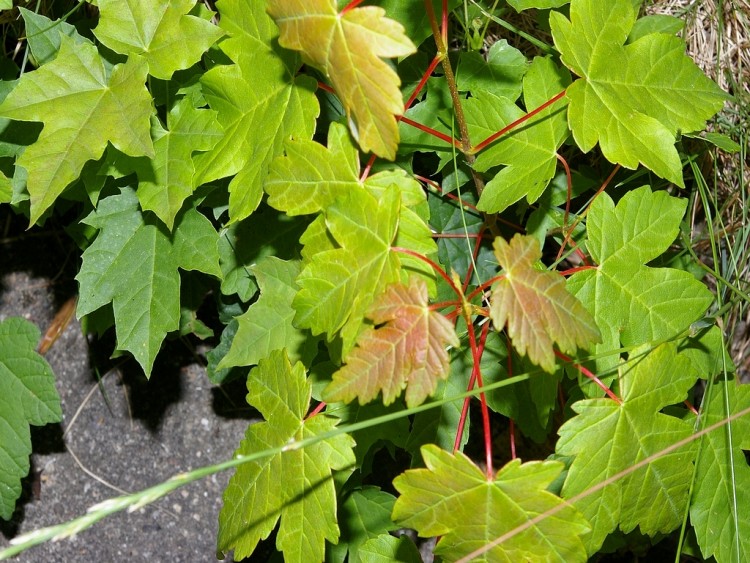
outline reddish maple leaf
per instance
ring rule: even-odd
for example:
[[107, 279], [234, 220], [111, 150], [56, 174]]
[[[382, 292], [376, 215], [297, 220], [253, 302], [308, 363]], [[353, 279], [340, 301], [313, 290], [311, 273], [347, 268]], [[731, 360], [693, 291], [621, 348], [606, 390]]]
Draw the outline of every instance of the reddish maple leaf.
[[449, 369], [449, 357], [445, 345], [459, 346], [459, 341], [453, 326], [444, 316], [429, 309], [427, 287], [422, 279], [412, 278], [409, 286], [398, 284], [391, 285], [375, 302], [366, 315], [377, 326], [364, 331], [358, 339], [357, 346], [348, 357], [346, 365], [334, 374], [332, 381], [325, 390], [324, 395], [327, 401], [351, 401], [356, 397], [362, 405], [372, 400], [382, 391], [384, 404], [389, 405], [406, 387], [406, 402], [409, 407], [420, 404], [435, 391], [438, 379], [447, 377]]
[[566, 353], [574, 353], [577, 347], [586, 347], [601, 340], [600, 332], [592, 316], [577, 298], [567, 291], [564, 278], [554, 272], [534, 268], [542, 255], [538, 242], [535, 238], [516, 234], [509, 243], [498, 237], [493, 244], [496, 258], [505, 271], [505, 277], [494, 287], [491, 298], [490, 315], [496, 328], [501, 329], [507, 323], [509, 335], [515, 348], [522, 354], [526, 354], [531, 361], [551, 373], [555, 371], [554, 343]]

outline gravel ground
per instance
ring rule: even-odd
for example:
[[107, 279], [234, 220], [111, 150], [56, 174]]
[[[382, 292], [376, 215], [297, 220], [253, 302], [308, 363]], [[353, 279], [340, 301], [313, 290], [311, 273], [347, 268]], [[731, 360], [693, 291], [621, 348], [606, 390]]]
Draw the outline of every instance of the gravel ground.
[[[177, 473], [229, 459], [243, 435], [252, 412], [244, 407], [244, 386], [240, 384], [222, 390], [211, 385], [203, 369], [192, 361], [184, 345], [176, 341], [159, 357], [149, 382], [132, 360], [90, 361], [90, 345], [75, 318], [45, 357], [54, 370], [64, 416], [61, 424], [32, 429], [33, 450], [32, 471], [24, 483], [24, 494], [11, 521], [0, 521], [0, 549], [18, 534], [79, 517], [90, 506], [125, 491], [133, 492], [159, 483]], [[14, 561], [31, 562], [182, 562], [215, 561], [215, 542], [221, 497], [229, 476], [227, 472], [193, 483], [132, 514], [116, 514], [70, 540], [44, 544], [19, 555]], [[54, 237], [40, 238], [0, 239], [0, 321], [11, 316], [21, 316], [36, 324], [43, 333], [63, 303], [75, 292], [74, 264], [65, 263], [70, 249]], [[117, 365], [102, 375], [99, 386], [93, 365]]]

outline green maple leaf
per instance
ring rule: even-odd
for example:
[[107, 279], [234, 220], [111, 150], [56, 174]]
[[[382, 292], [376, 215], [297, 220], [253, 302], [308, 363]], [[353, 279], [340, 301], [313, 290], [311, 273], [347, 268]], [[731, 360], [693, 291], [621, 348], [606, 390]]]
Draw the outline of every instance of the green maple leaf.
[[385, 11], [377, 6], [358, 7], [339, 13], [334, 2], [330, 0], [309, 0], [303, 3], [293, 3], [280, 0], [268, 0], [268, 10], [280, 29], [279, 41], [282, 46], [302, 52], [304, 60], [322, 70], [329, 78], [343, 105], [349, 119], [350, 129], [364, 151], [371, 152], [391, 160], [395, 158], [399, 138], [396, 117], [404, 112], [399, 76], [379, 57], [405, 57], [415, 52], [416, 48], [405, 34], [401, 24], [385, 17]]
[[[634, 364], [622, 366], [618, 377], [621, 405], [609, 398], [588, 399], [574, 403], [572, 407], [577, 414], [560, 428], [556, 450], [558, 454], [575, 457], [569, 469], [562, 491], [563, 498], [570, 498], [611, 477], [692, 434], [692, 422], [660, 413], [663, 408], [683, 401], [699, 375], [688, 357], [678, 353], [673, 342], [660, 346], [641, 359], [636, 351]], [[606, 536], [618, 525], [626, 534], [638, 526], [643, 534], [668, 533], [681, 524], [687, 505], [695, 443], [687, 446], [663, 455], [647, 465], [576, 501], [575, 505], [594, 525], [586, 544], [590, 553], [596, 552]]]
[[176, 217], [184, 202], [193, 192], [195, 187], [193, 180], [195, 169], [192, 159], [193, 152], [207, 151], [213, 148], [222, 136], [221, 129], [216, 120], [215, 112], [203, 109], [194, 109], [188, 99], [181, 99], [172, 109], [167, 116], [167, 129], [165, 130], [157, 117], [153, 115], [151, 128], [155, 155], [153, 159], [139, 158], [119, 158], [119, 173], [137, 172], [139, 179], [137, 194], [143, 210], [153, 211], [171, 230]]
[[218, 235], [208, 220], [193, 208], [187, 209], [177, 221], [171, 237], [155, 224], [145, 222], [139, 210], [137, 197], [131, 189], [123, 189], [121, 194], [103, 199], [96, 210], [81, 222], [99, 230], [96, 241], [84, 251], [81, 268], [76, 278], [81, 285], [77, 313], [79, 318], [95, 311], [111, 302], [115, 319], [118, 349], [130, 351], [145, 371], [149, 376], [156, 355], [166, 334], [179, 328], [180, 310], [180, 279], [178, 268], [201, 271], [220, 278], [221, 272], [218, 262]]
[[315, 335], [325, 332], [332, 336], [351, 320], [353, 324], [359, 325], [366, 309], [372, 300], [373, 294], [399, 278], [399, 262], [390, 249], [396, 233], [399, 207], [399, 191], [393, 186], [380, 201], [364, 190], [353, 191], [327, 208], [325, 225], [340, 247], [327, 249], [314, 253], [298, 278], [298, 285], [302, 288], [293, 301], [293, 305], [297, 312], [296, 321], [299, 326], [310, 328]]
[[60, 48], [62, 35], [66, 35], [74, 39], [75, 43], [79, 44], [88, 41], [78, 33], [75, 27], [62, 20], [53, 20], [19, 6], [18, 10], [23, 17], [26, 35], [35, 66], [39, 67], [53, 59], [57, 54]]
[[19, 83], [0, 106], [0, 115], [16, 120], [27, 121], [43, 121], [45, 125], [37, 141], [27, 148], [16, 163], [28, 171], [27, 188], [31, 197], [31, 224], [35, 223], [72, 181], [78, 178], [86, 161], [100, 159], [108, 143], [129, 156], [154, 156], [149, 121], [153, 112], [152, 99], [145, 86], [147, 64], [137, 56], [109, 70], [93, 45], [87, 41], [76, 45], [75, 40], [63, 35], [58, 55], [54, 60], [35, 71], [24, 74]]
[[[746, 516], [750, 501], [750, 470], [744, 452], [750, 450], [750, 419], [745, 416], [732, 421], [727, 427], [719, 428], [703, 437], [697, 462], [690, 516], [701, 550], [705, 558], [715, 557], [717, 561], [747, 561], [750, 557], [750, 522]], [[730, 415], [750, 407], [750, 385], [737, 385], [735, 381], [716, 382], [706, 392], [710, 398], [704, 406], [701, 424], [706, 427], [725, 419]]]
[[485, 56], [476, 51], [461, 52], [456, 73], [456, 81], [459, 91], [487, 91], [494, 95], [504, 97], [510, 100], [515, 100], [520, 96], [522, 89], [522, 79], [528, 68], [527, 60], [521, 52], [508, 44], [507, 40], [503, 39], [492, 44]]
[[[568, 135], [564, 102], [557, 102], [524, 123], [522, 127], [502, 137], [478, 155], [474, 168], [481, 172], [500, 165], [506, 165], [486, 185], [477, 206], [480, 210], [492, 213], [500, 212], [525, 196], [531, 204], [539, 198], [554, 175], [557, 161], [556, 152]], [[475, 90], [465, 104], [466, 119], [472, 139], [478, 142], [524, 116], [524, 112], [510, 100], [487, 91]], [[567, 71], [559, 67], [549, 58], [536, 57], [523, 78], [525, 106], [530, 110], [535, 109], [566, 88], [570, 81]]]
[[[546, 490], [564, 468], [563, 463], [555, 461], [533, 461], [522, 464], [519, 458], [508, 463], [491, 479], [466, 456], [459, 452], [451, 454], [433, 445], [426, 445], [421, 450], [427, 469], [408, 470], [394, 480], [394, 486], [400, 493], [393, 510], [393, 518], [400, 525], [413, 528], [423, 537], [442, 536], [435, 548], [435, 554], [441, 556], [443, 561], [455, 561], [486, 545], [548, 510], [559, 507], [565, 501]], [[557, 561], [563, 563], [586, 560], [586, 551], [580, 537], [589, 530], [589, 525], [574, 507], [566, 506], [558, 512], [488, 550], [472, 561], [486, 561], [514, 563], [520, 561]]]
[[430, 309], [428, 299], [426, 282], [414, 277], [409, 286], [398, 284], [389, 287], [370, 307], [366, 315], [377, 326], [362, 333], [357, 340], [357, 346], [346, 358], [346, 365], [333, 374], [333, 379], [324, 392], [325, 400], [351, 402], [356, 396], [361, 404], [369, 402], [382, 392], [384, 405], [389, 405], [406, 387], [406, 403], [409, 408], [418, 405], [434, 392], [438, 381], [447, 377], [449, 369], [449, 355], [446, 351], [446, 346], [459, 347], [459, 342], [452, 324], [443, 315]]
[[[400, 169], [387, 170], [368, 176], [364, 181], [360, 181], [360, 165], [359, 154], [344, 126], [338, 123], [332, 123], [329, 129], [327, 146], [308, 140], [292, 140], [285, 143], [285, 156], [278, 157], [272, 164], [265, 186], [270, 205], [290, 215], [318, 213], [326, 210], [337, 198], [346, 197], [350, 192], [364, 189], [379, 199], [390, 184], [397, 184], [401, 194], [401, 206], [399, 211], [398, 230], [394, 245], [407, 248], [424, 255], [432, 254], [437, 249], [426, 221], [430, 213], [420, 184]], [[430, 282], [435, 277], [429, 266], [419, 259], [404, 255], [399, 258], [404, 270], [419, 273]]]
[[106, 46], [116, 52], [126, 55], [141, 55], [148, 62], [149, 74], [157, 78], [168, 80], [176, 70], [186, 69], [200, 60], [202, 54], [217, 40], [223, 35], [222, 31], [208, 21], [188, 14], [195, 4], [195, 0], [99, 0], [97, 4], [100, 12], [99, 25], [93, 30], [96, 37]]
[[[346, 469], [354, 464], [353, 441], [347, 434], [340, 434], [301, 448], [295, 448], [240, 466], [232, 477], [224, 493], [224, 503], [219, 518], [218, 549], [222, 554], [233, 548], [235, 559], [241, 559], [251, 554], [260, 540], [268, 537], [280, 519], [276, 547], [284, 552], [285, 560], [305, 562], [324, 561], [325, 541], [336, 543], [339, 537], [336, 513], [336, 493], [331, 471]], [[305, 419], [311, 396], [311, 383], [306, 379], [304, 368], [299, 362], [292, 367], [284, 351], [274, 351], [251, 372], [248, 378], [248, 403], [259, 410], [267, 421], [250, 425], [235, 455], [241, 456], [331, 432], [336, 426], [336, 419], [323, 414]]]
[[663, 33], [650, 33], [629, 44], [624, 44], [636, 20], [638, 5], [631, 0], [604, 2], [597, 0], [571, 0], [570, 20], [556, 11], [550, 14], [550, 23], [555, 44], [560, 52], [563, 63], [580, 77], [568, 88], [567, 95], [570, 102], [568, 113], [569, 125], [578, 146], [586, 153], [598, 143], [605, 158], [633, 170], [641, 163], [661, 177], [684, 187], [681, 162], [674, 145], [678, 133], [703, 130], [706, 121], [720, 110], [728, 96], [706, 77], [686, 54], [683, 39]]
[[21, 494], [21, 480], [29, 471], [29, 458], [32, 448], [29, 424], [39, 426], [63, 420], [60, 401], [54, 382], [54, 375], [48, 363], [34, 350], [40, 340], [40, 333], [36, 326], [21, 318], [10, 318], [0, 322], [0, 517], [8, 521], [13, 513], [16, 501]]
[[531, 361], [552, 374], [555, 370], [555, 359], [553, 345], [557, 344], [564, 353], [574, 353], [578, 347], [586, 348], [602, 339], [593, 317], [579, 300], [566, 290], [565, 280], [559, 274], [535, 268], [542, 256], [538, 241], [534, 237], [517, 234], [509, 243], [499, 237], [495, 239], [494, 248], [497, 260], [505, 272], [505, 277], [495, 285], [491, 298], [490, 313], [494, 326], [499, 330], [508, 324], [508, 334], [519, 353], [527, 355]]
[[330, 548], [334, 555], [332, 559], [344, 562], [347, 551], [349, 555], [349, 561], [363, 561], [358, 556], [359, 550], [364, 543], [383, 534], [397, 529], [391, 518], [391, 512], [396, 498], [374, 486], [366, 486], [350, 493], [341, 504], [338, 516], [338, 522], [341, 529], [341, 537], [339, 543], [335, 546]]
[[286, 262], [274, 257], [266, 257], [250, 269], [255, 277], [260, 288], [260, 298], [244, 313], [237, 318], [239, 326], [228, 353], [218, 365], [218, 369], [257, 364], [261, 358], [267, 357], [271, 351], [282, 348], [286, 349], [291, 361], [311, 359], [317, 351], [316, 341], [292, 325], [295, 312], [291, 305], [292, 301], [298, 290], [295, 280], [301, 269], [299, 262], [290, 261]]
[[602, 342], [592, 349], [596, 355], [603, 354], [596, 361], [596, 371], [602, 373], [617, 366], [619, 354], [613, 352], [622, 346], [635, 346], [675, 336], [700, 317], [713, 300], [711, 292], [688, 272], [669, 268], [652, 268], [644, 265], [664, 253], [679, 232], [679, 227], [687, 201], [669, 196], [666, 192], [652, 192], [648, 185], [629, 192], [615, 206], [611, 198], [605, 193], [600, 194], [590, 207], [586, 226], [588, 235], [587, 248], [599, 266], [595, 269], [578, 272], [568, 279], [568, 288], [592, 313], [602, 334]]
[[219, 4], [221, 26], [230, 37], [219, 45], [236, 64], [213, 67], [200, 79], [204, 95], [211, 108], [217, 111], [217, 117], [226, 134], [213, 149], [196, 157], [196, 185], [235, 175], [230, 184], [229, 214], [232, 222], [248, 217], [257, 207], [262, 197], [262, 186], [272, 159], [283, 153], [283, 142], [292, 137], [306, 139], [312, 138], [319, 109], [315, 95], [316, 83], [311, 77], [297, 75], [300, 63], [297, 56], [279, 47], [277, 42], [278, 30], [265, 11], [265, 2], [246, 2], [238, 0], [222, 0]]

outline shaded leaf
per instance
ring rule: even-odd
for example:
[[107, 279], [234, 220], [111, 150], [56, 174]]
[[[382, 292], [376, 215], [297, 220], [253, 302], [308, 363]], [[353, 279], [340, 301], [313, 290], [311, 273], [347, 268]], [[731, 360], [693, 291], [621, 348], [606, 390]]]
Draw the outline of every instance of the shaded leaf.
[[476, 51], [462, 52], [459, 57], [459, 62], [456, 74], [457, 87], [461, 91], [472, 91], [479, 90], [488, 92], [493, 95], [515, 100], [520, 96], [522, 89], [522, 79], [528, 67], [527, 60], [521, 52], [508, 44], [507, 40], [503, 39], [493, 43], [485, 56]]
[[144, 61], [136, 57], [114, 67], [110, 73], [94, 46], [88, 42], [78, 43], [62, 34], [59, 54], [54, 60], [35, 71], [24, 74], [19, 83], [0, 106], [0, 115], [16, 120], [29, 121], [43, 121], [45, 125], [37, 141], [26, 149], [16, 163], [28, 171], [27, 188], [31, 197], [31, 224], [35, 223], [72, 181], [78, 178], [86, 161], [100, 159], [108, 143], [129, 156], [154, 156], [149, 121], [153, 111], [151, 97], [145, 86], [147, 67]]
[[143, 211], [152, 211], [172, 230], [175, 219], [185, 200], [193, 193], [195, 187], [193, 180], [195, 169], [192, 159], [192, 153], [211, 150], [222, 137], [221, 129], [216, 120], [216, 113], [210, 110], [193, 108], [189, 100], [183, 99], [176, 103], [167, 116], [167, 129], [165, 130], [157, 117], [152, 117], [151, 126], [155, 155], [152, 159], [141, 158], [137, 159], [120, 158], [118, 164], [121, 173], [136, 172], [139, 179], [137, 194]]
[[180, 278], [178, 269], [199, 271], [220, 277], [217, 246], [218, 235], [208, 220], [193, 208], [188, 209], [177, 220], [171, 237], [156, 225], [146, 222], [138, 209], [138, 201], [134, 192], [124, 188], [121, 194], [103, 199], [98, 208], [81, 222], [99, 230], [96, 240], [84, 251], [82, 265], [76, 279], [81, 286], [77, 312], [78, 319], [112, 302], [115, 320], [118, 349], [131, 352], [148, 376], [157, 353], [166, 334], [179, 328], [180, 310]]
[[[643, 357], [635, 350], [633, 363], [621, 366], [618, 377], [621, 405], [609, 398], [589, 399], [576, 402], [572, 407], [577, 414], [560, 427], [556, 452], [564, 456], [575, 456], [567, 475], [562, 491], [563, 498], [570, 498], [611, 477], [692, 434], [692, 421], [679, 419], [659, 412], [665, 407], [682, 402], [699, 375], [685, 356], [678, 354], [675, 344], [669, 343], [660, 346]], [[640, 526], [641, 532], [649, 535], [670, 532], [681, 524], [687, 506], [689, 489], [693, 470], [691, 461], [695, 452], [695, 442], [661, 456], [649, 464], [578, 500], [575, 505], [594, 526], [586, 542], [590, 553], [596, 552], [606, 536], [618, 526], [625, 534]]]
[[388, 534], [381, 534], [380, 536], [371, 539], [362, 545], [358, 553], [359, 558], [358, 561], [362, 563], [421, 563], [423, 560], [415, 544], [405, 535], [398, 538]]
[[29, 424], [39, 426], [62, 420], [62, 412], [52, 370], [44, 358], [35, 351], [41, 335], [36, 326], [21, 318], [10, 318], [0, 322], [0, 517], [9, 521], [14, 511], [15, 503], [21, 494], [21, 480], [30, 470], [29, 458], [32, 448]]
[[338, 519], [341, 530], [341, 537], [337, 546], [333, 548], [344, 555], [348, 552], [350, 562], [361, 561], [359, 550], [362, 545], [369, 540], [398, 528], [391, 520], [391, 513], [396, 497], [373, 486], [367, 486], [350, 492], [340, 505]]
[[54, 21], [42, 15], [31, 11], [19, 5], [19, 12], [23, 18], [26, 35], [33, 59], [38, 67], [52, 60], [57, 54], [61, 45], [61, 35], [66, 35], [74, 39], [75, 45], [88, 41], [77, 33], [75, 27], [62, 20]]
[[188, 14], [195, 4], [195, 0], [98, 0], [99, 15], [99, 23], [94, 30], [97, 39], [113, 51], [126, 55], [140, 55], [147, 61], [150, 75], [165, 80], [170, 79], [174, 71], [188, 68], [200, 60], [202, 54], [223, 35], [221, 30], [206, 20]]
[[[434, 553], [441, 556], [443, 561], [455, 561], [488, 544], [538, 515], [564, 504], [563, 500], [546, 490], [563, 469], [563, 464], [555, 461], [521, 463], [518, 459], [509, 462], [491, 479], [467, 457], [461, 453], [451, 454], [432, 445], [426, 445], [421, 449], [427, 469], [408, 470], [394, 480], [394, 486], [401, 494], [394, 507], [393, 518], [400, 525], [415, 528], [422, 537], [441, 536]], [[472, 560], [514, 563], [518, 561], [556, 561], [563, 563], [586, 561], [586, 551], [580, 537], [589, 530], [589, 524], [573, 506], [566, 506], [558, 512], [499, 544]]]
[[350, 128], [363, 150], [393, 160], [398, 146], [398, 128], [395, 116], [403, 114], [403, 104], [399, 76], [379, 57], [402, 57], [412, 54], [416, 49], [399, 23], [386, 17], [383, 9], [375, 6], [357, 7], [338, 14], [335, 3], [328, 0], [309, 0], [303, 3], [292, 3], [279, 0], [268, 0], [268, 10], [280, 29], [279, 41], [282, 46], [302, 52], [305, 61], [319, 68], [328, 77], [342, 102], [348, 117]]
[[220, 362], [217, 369], [257, 364], [261, 358], [268, 357], [271, 351], [285, 348], [291, 362], [301, 360], [308, 364], [317, 351], [317, 342], [305, 332], [295, 328], [292, 324], [295, 312], [291, 305], [293, 299], [298, 290], [295, 280], [301, 269], [299, 262], [282, 260], [269, 256], [250, 268], [260, 288], [260, 297], [245, 313], [236, 318], [239, 326], [228, 353]]
[[[331, 472], [347, 468], [354, 463], [353, 441], [347, 434], [340, 434], [301, 448], [295, 448], [239, 466], [224, 492], [224, 505], [219, 516], [218, 552], [223, 553], [233, 549], [235, 559], [239, 560], [251, 554], [260, 540], [267, 538], [280, 520], [276, 545], [284, 554], [286, 560], [305, 562], [323, 561], [326, 540], [336, 544], [340, 534], [336, 516], [336, 494]], [[248, 379], [248, 403], [260, 411], [266, 421], [250, 425], [235, 455], [245, 455], [329, 432], [335, 428], [337, 420], [324, 414], [305, 419], [310, 401], [311, 387], [305, 376], [304, 367], [298, 362], [292, 367], [284, 351], [275, 351], [250, 372]]]
[[598, 143], [604, 156], [610, 161], [634, 170], [640, 163], [667, 180], [684, 187], [681, 162], [674, 144], [678, 133], [704, 129], [707, 120], [720, 110], [728, 96], [699, 69], [685, 53], [685, 42], [680, 38], [663, 33], [651, 33], [628, 45], [624, 44], [636, 20], [637, 10], [632, 0], [618, 0], [606, 3], [598, 0], [571, 0], [570, 20], [557, 11], [550, 14], [550, 23], [554, 41], [564, 64], [580, 77], [566, 90], [569, 101], [568, 120], [575, 142], [586, 153]]
[[377, 326], [362, 333], [357, 341], [358, 345], [346, 358], [346, 365], [334, 374], [332, 382], [325, 390], [326, 401], [338, 401], [351, 402], [356, 396], [361, 404], [369, 402], [382, 392], [384, 405], [389, 405], [406, 388], [406, 403], [408, 407], [419, 405], [436, 390], [437, 380], [446, 378], [449, 370], [449, 357], [446, 346], [458, 347], [459, 342], [452, 324], [445, 317], [429, 308], [426, 283], [414, 277], [409, 286], [399, 285], [390, 286], [368, 311], [367, 316]]
[[498, 236], [494, 243], [495, 254], [506, 275], [494, 286], [491, 298], [490, 315], [495, 326], [499, 330], [506, 325], [514, 347], [521, 353], [550, 373], [555, 371], [554, 343], [565, 353], [574, 353], [578, 347], [586, 348], [602, 339], [593, 317], [578, 299], [566, 290], [565, 280], [557, 273], [535, 268], [541, 257], [541, 251], [535, 238], [518, 234], [508, 243]]
[[[474, 168], [483, 172], [499, 165], [506, 165], [486, 185], [477, 205], [480, 210], [493, 213], [502, 211], [525, 196], [530, 204], [539, 198], [554, 175], [557, 161], [556, 152], [568, 135], [564, 101], [558, 101], [525, 122], [519, 127], [501, 137], [478, 155]], [[465, 104], [466, 117], [472, 139], [477, 143], [499, 131], [526, 114], [510, 100], [487, 91], [476, 90]], [[566, 70], [556, 65], [551, 58], [538, 57], [533, 60], [524, 77], [524, 102], [529, 110], [536, 109], [569, 86], [570, 78]]]

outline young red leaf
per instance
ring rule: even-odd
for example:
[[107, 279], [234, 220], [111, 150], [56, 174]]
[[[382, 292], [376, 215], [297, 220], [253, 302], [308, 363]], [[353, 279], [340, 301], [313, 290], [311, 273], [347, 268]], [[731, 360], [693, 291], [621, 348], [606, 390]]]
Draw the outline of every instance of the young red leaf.
[[308, 0], [304, 3], [279, 0], [269, 0], [268, 12], [275, 19], [280, 31], [279, 43], [284, 47], [302, 52], [305, 61], [321, 69], [330, 79], [347, 112], [352, 132], [365, 152], [371, 151], [385, 158], [394, 159], [399, 137], [395, 116], [404, 113], [399, 76], [379, 57], [400, 57], [412, 54], [417, 49], [405, 34], [401, 24], [385, 17], [383, 8], [371, 6], [351, 9], [342, 14], [337, 12], [336, 3], [329, 0]]
[[538, 241], [530, 236], [515, 235], [509, 244], [499, 236], [494, 243], [495, 256], [505, 271], [505, 276], [494, 288], [491, 299], [490, 315], [496, 328], [501, 329], [507, 322], [509, 335], [515, 348], [522, 354], [526, 354], [531, 361], [549, 372], [555, 370], [554, 343], [564, 352], [572, 353], [579, 347], [586, 347], [601, 340], [601, 336], [592, 316], [578, 300], [567, 291], [564, 279], [556, 273], [535, 268], [535, 264], [542, 257]]
[[427, 286], [422, 279], [412, 278], [409, 287], [399, 284], [391, 285], [366, 314], [375, 324], [384, 326], [369, 329], [360, 336], [357, 346], [347, 359], [347, 364], [333, 375], [333, 379], [325, 391], [326, 401], [352, 401], [356, 396], [362, 404], [374, 399], [381, 390], [384, 404], [391, 404], [402, 390], [406, 387], [406, 403], [410, 407], [420, 404], [435, 391], [438, 379], [445, 379], [449, 370], [449, 356], [445, 349], [446, 345], [458, 346], [459, 342], [452, 324], [445, 317], [429, 308]]

